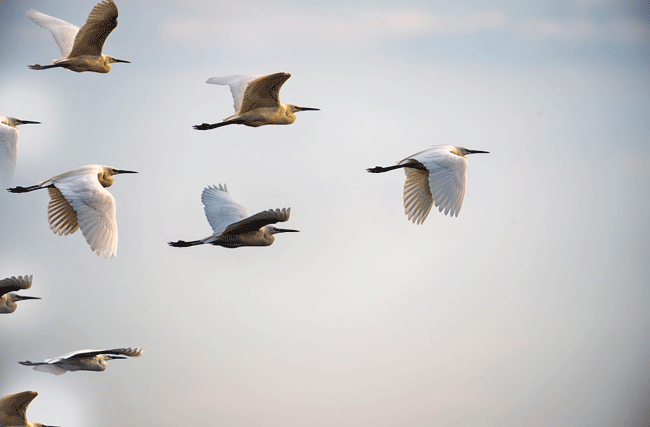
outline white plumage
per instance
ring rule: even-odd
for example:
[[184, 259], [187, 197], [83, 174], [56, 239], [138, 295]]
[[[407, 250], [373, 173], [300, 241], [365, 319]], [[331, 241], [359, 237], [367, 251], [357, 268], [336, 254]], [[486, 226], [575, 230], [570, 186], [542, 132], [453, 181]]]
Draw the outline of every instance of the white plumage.
[[99, 350], [94, 350], [88, 349], [71, 352], [52, 359], [47, 359], [42, 362], [35, 362], [27, 361], [18, 363], [25, 366], [32, 366], [34, 370], [42, 372], [50, 373], [54, 375], [61, 375], [68, 371], [77, 371], [81, 370], [92, 371], [104, 371], [107, 366], [106, 360], [125, 359], [127, 358], [122, 356], [135, 357], [140, 357], [144, 352], [146, 348], [117, 348], [119, 349]]
[[0, 185], [5, 186], [9, 184], [13, 176], [17, 160], [17, 144], [19, 133], [17, 126], [24, 124], [40, 124], [40, 122], [22, 120], [12, 117], [0, 116]]

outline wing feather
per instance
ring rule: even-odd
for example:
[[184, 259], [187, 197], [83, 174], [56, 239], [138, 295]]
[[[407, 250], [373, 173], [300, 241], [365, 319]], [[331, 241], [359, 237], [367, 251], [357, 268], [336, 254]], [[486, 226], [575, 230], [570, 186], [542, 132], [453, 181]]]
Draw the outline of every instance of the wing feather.
[[409, 220], [417, 224], [421, 224], [427, 217], [431, 209], [433, 202], [429, 185], [429, 172], [413, 168], [404, 168], [406, 178], [403, 197], [405, 212]]
[[230, 194], [226, 185], [219, 184], [218, 186], [209, 186], [204, 189], [201, 198], [204, 205], [204, 209], [206, 217], [215, 234], [220, 234], [230, 225], [239, 221], [247, 217], [248, 213], [247, 209], [234, 199]]
[[231, 224], [224, 230], [222, 234], [241, 234], [252, 231], [258, 230], [264, 226], [280, 222], [284, 222], [288, 220], [290, 215], [290, 208], [282, 208], [284, 209], [279, 209], [263, 211], [246, 218], [238, 222]]
[[44, 14], [33, 9], [30, 9], [26, 14], [33, 22], [50, 32], [54, 38], [61, 52], [61, 59], [66, 59], [72, 50], [75, 39], [79, 31], [79, 27], [57, 18]]
[[280, 102], [279, 97], [279, 92], [282, 86], [291, 76], [288, 72], [280, 72], [260, 77], [248, 83], [239, 113], [242, 114], [257, 108], [274, 107], [278, 106]]
[[144, 352], [146, 348], [119, 348], [115, 349], [95, 350], [84, 350], [76, 352], [66, 358], [69, 359], [77, 359], [96, 356], [96, 355], [105, 354], [124, 355], [130, 357], [140, 357]]
[[33, 366], [33, 370], [48, 373], [59, 376], [67, 372], [67, 370], [54, 364], [50, 364], [49, 363], [45, 364]]
[[19, 132], [15, 127], [0, 123], [0, 185], [7, 186], [10, 182], [15, 170], [17, 155], [17, 143]]
[[48, 192], [50, 197], [50, 201], [48, 204], [48, 221], [53, 232], [59, 235], [67, 235], [76, 232], [79, 228], [76, 212], [71, 205], [57, 188], [48, 187]]
[[0, 280], [0, 296], [1, 296], [10, 292], [16, 292], [22, 290], [31, 288], [33, 275], [26, 276], [13, 276]]
[[118, 239], [115, 201], [112, 195], [99, 183], [96, 171], [90, 169], [89, 173], [81, 175], [77, 174], [54, 180], [54, 184], [76, 213], [78, 225], [92, 250], [99, 255], [103, 254], [104, 258], [116, 255]]
[[257, 74], [250, 74], [248, 75], [232, 75], [209, 78], [205, 83], [220, 85], [229, 85], [234, 102], [235, 115], [237, 115], [240, 111], [245, 92], [250, 82], [264, 76]]
[[0, 399], [0, 419], [1, 425], [6, 425], [10, 426], [15, 425], [26, 425], [26, 410], [29, 405], [39, 393], [32, 391], [25, 391], [20, 393], [12, 394]]
[[110, 34], [117, 26], [118, 10], [116, 4], [111, 0], [105, 0], [94, 7], [90, 13], [85, 23], [78, 32], [74, 40], [74, 45], [70, 54], [73, 57], [83, 55], [100, 55], [104, 44], [107, 38]]

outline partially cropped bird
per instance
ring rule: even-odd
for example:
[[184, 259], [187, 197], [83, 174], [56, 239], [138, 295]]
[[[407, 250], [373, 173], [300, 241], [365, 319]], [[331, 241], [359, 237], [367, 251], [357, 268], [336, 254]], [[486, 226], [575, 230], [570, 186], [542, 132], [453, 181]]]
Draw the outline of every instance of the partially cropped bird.
[[32, 366], [34, 370], [49, 373], [56, 375], [61, 375], [68, 371], [78, 371], [82, 370], [89, 371], [104, 371], [107, 367], [107, 360], [128, 359], [124, 356], [135, 357], [140, 357], [144, 352], [146, 348], [117, 348], [119, 349], [101, 350], [81, 350], [65, 354], [53, 359], [48, 359], [43, 362], [33, 362], [27, 361], [18, 363], [25, 366]]
[[50, 31], [61, 51], [61, 57], [54, 61], [53, 65], [42, 66], [38, 64], [28, 66], [32, 69], [39, 70], [60, 67], [77, 72], [83, 72], [88, 71], [100, 73], [110, 73], [112, 63], [130, 63], [129, 61], [117, 59], [113, 57], [102, 54], [103, 46], [108, 36], [117, 27], [118, 10], [113, 0], [105, 0], [94, 7], [85, 23], [81, 28], [62, 20], [39, 12], [31, 8], [26, 14], [32, 21], [46, 30]]
[[17, 144], [19, 132], [16, 126], [26, 124], [40, 124], [40, 122], [23, 120], [11, 117], [0, 116], [0, 185], [4, 186], [8, 185], [11, 180], [15, 169], [17, 157]]
[[16, 302], [18, 301], [34, 299], [41, 299], [37, 297], [23, 296], [13, 292], [31, 288], [33, 275], [29, 276], [20, 276], [16, 277], [14, 276], [0, 280], [0, 313], [12, 313], [16, 310], [17, 306]]
[[236, 201], [229, 193], [226, 184], [206, 187], [202, 194], [202, 201], [204, 205], [205, 214], [214, 232], [211, 236], [198, 240], [186, 242], [181, 240], [167, 243], [172, 247], [185, 247], [206, 244], [234, 248], [245, 246], [270, 246], [275, 240], [274, 234], [288, 232], [298, 232], [298, 230], [278, 228], [269, 224], [288, 221], [290, 214], [290, 208], [268, 210], [249, 216], [247, 209]]
[[34, 400], [38, 393], [33, 391], [26, 391], [17, 393], [0, 398], [0, 426], [15, 427], [57, 427], [55, 426], [49, 426], [41, 423], [31, 422], [26, 419], [26, 411], [30, 403]]
[[267, 75], [233, 75], [209, 78], [205, 83], [229, 86], [234, 100], [235, 114], [226, 118], [222, 122], [213, 124], [204, 123], [200, 125], [194, 125], [195, 130], [207, 130], [233, 124], [243, 124], [247, 126], [256, 127], [272, 124], [280, 125], [291, 124], [296, 120], [295, 112], [303, 111], [318, 110], [318, 108], [300, 107], [296, 105], [282, 103], [279, 99], [279, 92], [283, 84], [290, 78], [291, 74], [283, 72]]
[[367, 170], [372, 173], [380, 173], [400, 168], [404, 168], [406, 175], [403, 197], [405, 212], [409, 220], [417, 224], [423, 223], [430, 211], [433, 204], [446, 215], [457, 216], [461, 208], [465, 192], [467, 162], [466, 155], [486, 152], [448, 145], [435, 145], [428, 149], [410, 156], [397, 162], [396, 166], [382, 167], [378, 166]]
[[119, 170], [109, 166], [93, 165], [88, 165], [71, 170], [29, 187], [18, 187], [7, 189], [13, 193], [24, 193], [47, 188], [50, 198], [48, 206], [48, 221], [53, 232], [60, 235], [67, 235], [75, 232], [80, 228], [92, 251], [96, 251], [98, 255], [103, 254], [104, 258], [116, 255], [118, 240], [118, 235], [116, 219], [116, 210], [114, 197], [104, 188], [113, 185], [115, 175], [125, 173], [138, 173], [133, 171]]

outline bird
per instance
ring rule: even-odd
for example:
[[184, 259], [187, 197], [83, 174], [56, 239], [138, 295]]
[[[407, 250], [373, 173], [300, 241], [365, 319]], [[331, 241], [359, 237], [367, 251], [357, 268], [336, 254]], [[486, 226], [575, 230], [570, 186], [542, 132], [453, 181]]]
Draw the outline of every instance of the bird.
[[50, 32], [54, 38], [61, 51], [61, 57], [53, 61], [53, 65], [43, 66], [38, 64], [27, 66], [31, 69], [38, 70], [60, 67], [77, 72], [83, 72], [87, 71], [101, 73], [110, 73], [112, 63], [130, 63], [129, 61], [117, 59], [113, 57], [102, 54], [102, 48], [108, 36], [117, 27], [118, 9], [113, 0], [106, 0], [94, 6], [85, 23], [81, 28], [60, 19], [46, 15], [33, 9], [29, 10], [26, 14], [33, 22]]
[[35, 371], [50, 373], [54, 375], [61, 375], [68, 371], [78, 371], [82, 370], [89, 371], [104, 371], [107, 367], [107, 360], [128, 359], [123, 356], [136, 357], [140, 357], [144, 352], [146, 348], [117, 348], [119, 349], [101, 350], [81, 350], [65, 354], [53, 359], [48, 359], [43, 362], [35, 362], [27, 361], [18, 363], [25, 366], [32, 366]]
[[48, 206], [48, 221], [53, 232], [59, 235], [66, 235], [74, 233], [80, 228], [92, 251], [96, 251], [97, 255], [103, 254], [104, 258], [116, 256], [118, 240], [115, 199], [105, 188], [111, 186], [114, 181], [113, 175], [138, 172], [127, 170], [119, 170], [109, 166], [93, 165], [86, 165], [58, 175], [29, 187], [18, 187], [7, 189], [13, 193], [24, 193], [47, 188], [50, 198]]
[[40, 122], [34, 121], [23, 120], [11, 117], [0, 116], [0, 185], [8, 185], [14, 173], [17, 157], [17, 144], [19, 132], [16, 126], [26, 124], [41, 124]]
[[42, 423], [31, 422], [26, 419], [26, 411], [28, 406], [36, 397], [38, 393], [34, 391], [23, 391], [23, 392], [12, 394], [0, 399], [0, 426], [23, 427], [57, 427], [55, 426], [49, 426]]
[[16, 277], [14, 276], [0, 280], [0, 312], [5, 314], [12, 313], [16, 310], [17, 306], [16, 302], [19, 301], [33, 299], [42, 299], [38, 297], [22, 296], [13, 292], [31, 288], [33, 275], [28, 276], [26, 275]]
[[279, 99], [279, 92], [283, 84], [290, 78], [291, 74], [282, 72], [266, 75], [233, 75], [209, 78], [205, 83], [229, 86], [234, 100], [235, 114], [224, 119], [221, 123], [194, 125], [195, 130], [207, 130], [233, 124], [243, 124], [247, 126], [256, 127], [272, 124], [279, 125], [293, 124], [296, 119], [295, 112], [304, 111], [318, 111], [318, 108], [301, 107], [296, 105], [282, 103]]
[[187, 242], [180, 240], [176, 242], [167, 242], [172, 247], [186, 247], [204, 244], [208, 244], [230, 248], [236, 248], [244, 246], [270, 246], [275, 240], [274, 234], [289, 232], [296, 232], [300, 230], [282, 229], [269, 224], [288, 221], [290, 214], [290, 208], [268, 210], [249, 216], [247, 209], [235, 200], [230, 194], [226, 185], [219, 184], [218, 186], [207, 186], [202, 193], [202, 200], [207, 219], [213, 230], [213, 234], [203, 239]]
[[490, 152], [474, 150], [450, 145], [435, 145], [429, 148], [398, 161], [396, 165], [387, 167], [378, 166], [366, 170], [372, 173], [381, 173], [400, 168], [404, 168], [406, 175], [403, 198], [404, 202], [405, 214], [413, 223], [422, 224], [427, 217], [433, 204], [446, 215], [457, 216], [461, 208], [465, 192], [467, 161], [465, 155]]

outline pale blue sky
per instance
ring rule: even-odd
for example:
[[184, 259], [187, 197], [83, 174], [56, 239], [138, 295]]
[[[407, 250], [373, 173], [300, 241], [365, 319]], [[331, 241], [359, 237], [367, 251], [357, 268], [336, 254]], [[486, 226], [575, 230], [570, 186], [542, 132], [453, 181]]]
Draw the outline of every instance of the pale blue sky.
[[[20, 128], [18, 161], [12, 185], [30, 185], [79, 166], [95, 163], [141, 172], [117, 177], [110, 191], [116, 198], [119, 235], [118, 257], [108, 261], [93, 254], [80, 233], [64, 237], [53, 235], [46, 221], [47, 194], [0, 194], [0, 276], [34, 274], [31, 294], [43, 300], [22, 302], [15, 313], [0, 318], [0, 396], [30, 389], [40, 393], [28, 410], [29, 420], [64, 426], [214, 425], [227, 426], [634, 426], [648, 420], [650, 345], [650, 267], [650, 146], [650, 14], [647, 2], [574, 1], [424, 2], [245, 2], [118, 0], [119, 25], [105, 43], [105, 54], [133, 62], [115, 65], [108, 75], [27, 69], [27, 64], [47, 64], [59, 54], [51, 35], [23, 15], [30, 7], [81, 26], [96, 1], [4, 1], [0, 1], [1, 114], [43, 123]], [[402, 208], [403, 172], [369, 175], [364, 169], [390, 163], [435, 144], [453, 144], [492, 153], [469, 157], [465, 202], [457, 219], [433, 211], [422, 226], [409, 223]], [[270, 208], [292, 207], [288, 226], [302, 233], [280, 235], [269, 248], [168, 247], [166, 241], [203, 238], [211, 234], [199, 196], [204, 187], [226, 182], [233, 196], [253, 213]], [[190, 126], [232, 115], [229, 89], [203, 83], [214, 75], [290, 72], [281, 100], [322, 110], [300, 113], [293, 126], [232, 127], [196, 132]], [[80, 348], [148, 347], [142, 358], [109, 362], [108, 371], [46, 375], [16, 364], [20, 360], [43, 360]]]

